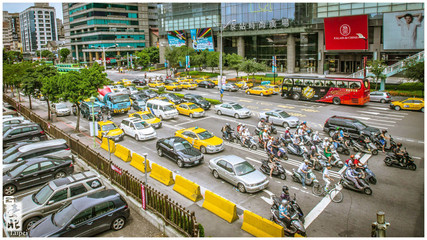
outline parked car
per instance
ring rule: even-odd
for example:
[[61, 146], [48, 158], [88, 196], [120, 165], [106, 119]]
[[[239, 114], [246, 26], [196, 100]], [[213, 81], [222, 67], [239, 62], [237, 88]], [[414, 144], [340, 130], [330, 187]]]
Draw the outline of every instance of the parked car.
[[171, 79], [166, 79], [164, 82], [164, 84], [177, 83], [179, 83], [175, 80]]
[[248, 109], [244, 107], [237, 103], [222, 103], [224, 104], [219, 104], [214, 106], [215, 112], [219, 115], [223, 115], [221, 114], [232, 116], [238, 119], [240, 118], [244, 118], [249, 117], [252, 115], [252, 112]]
[[202, 117], [205, 115], [205, 111], [196, 104], [194, 103], [182, 103], [178, 105], [177, 104], [176, 108], [180, 114], [189, 116], [190, 118], [197, 117]]
[[299, 122], [299, 120], [297, 117], [289, 115], [289, 114], [284, 111], [279, 109], [274, 110], [262, 112], [259, 113], [259, 120], [263, 119], [273, 123], [273, 124], [278, 125], [285, 127], [294, 127], [298, 126]]
[[124, 86], [120, 85], [108, 85], [108, 86], [111, 90], [113, 92], [127, 92], [127, 90]]
[[139, 92], [139, 90], [134, 86], [129, 86], [125, 88], [127, 89], [129, 94], [133, 94]]
[[31, 121], [27, 120], [23, 117], [11, 117], [13, 118], [9, 118], [3, 119], [3, 127], [8, 126], [14, 126], [24, 124], [28, 124], [32, 123]]
[[31, 124], [25, 124], [13, 126], [11, 126], [6, 130], [3, 133], [3, 149], [8, 147], [11, 143], [19, 141], [28, 140], [39, 141], [48, 139], [45, 133], [42, 128], [38, 124], [34, 123], [29, 123]]
[[370, 93], [370, 101], [375, 102], [379, 102], [384, 103], [391, 102], [391, 95], [387, 92], [375, 91]]
[[11, 154], [12, 152], [16, 151], [19, 147], [33, 143], [36, 143], [33, 141], [19, 141], [21, 142], [16, 142], [12, 144], [7, 148], [3, 150], [3, 157], [4, 159], [6, 155], [7, 156]]
[[144, 79], [134, 79], [133, 81], [132, 79], [132, 83], [138, 86], [145, 86], [147, 83], [148, 82]]
[[53, 179], [61, 178], [66, 176], [72, 174], [74, 170], [73, 161], [71, 158], [67, 158], [49, 157], [43, 156], [45, 157], [40, 157], [26, 160], [21, 162], [16, 166], [12, 169], [3, 174], [3, 194], [9, 196], [14, 194], [18, 191], [23, 189], [28, 188], [45, 183]]
[[97, 119], [102, 115], [102, 111], [101, 107], [98, 103], [94, 102], [92, 107], [92, 103], [90, 102], [82, 102], [80, 105], [80, 112], [83, 118], [86, 118], [91, 121], [93, 116]]
[[141, 90], [140, 92], [149, 98], [153, 98], [158, 96], [160, 94], [158, 94], [152, 90], [150, 89], [144, 89], [146, 90]]
[[177, 105], [183, 102], [183, 99], [172, 93], [164, 93], [159, 96], [161, 97], [166, 97], [169, 101], [175, 103], [173, 104]]
[[223, 140], [210, 132], [202, 128], [196, 127], [191, 127], [193, 128], [182, 129], [175, 132], [175, 136], [184, 138], [192, 144], [195, 148], [200, 150], [203, 153], [214, 153], [219, 152], [224, 150]]
[[96, 173], [89, 171], [78, 173], [62, 178], [52, 180], [43, 186], [36, 192], [32, 194], [24, 196], [20, 201], [22, 207], [21, 218], [21, 222], [24, 230], [27, 231], [35, 222], [48, 215], [56, 212], [59, 208], [75, 199], [97, 192], [105, 190], [105, 186], [100, 178]]
[[202, 81], [198, 83], [198, 87], [205, 88], [214, 88], [215, 86], [215, 84], [211, 81]]
[[169, 138], [164, 138], [157, 141], [156, 146], [157, 152], [160, 157], [164, 156], [169, 158], [177, 163], [178, 167], [192, 166], [203, 163], [204, 157], [202, 153], [191, 145], [188, 141], [180, 137], [171, 137]]
[[110, 229], [117, 231], [122, 229], [129, 218], [130, 212], [127, 202], [124, 199], [117, 191], [111, 189], [94, 193], [74, 200], [70, 203], [61, 208], [58, 212], [49, 215], [33, 224], [28, 233], [28, 237], [87, 237], [92, 236]]
[[71, 111], [69, 107], [64, 103], [53, 103], [51, 106], [51, 112], [57, 115], [58, 116], [69, 116], [71, 115]]
[[234, 186], [237, 186], [238, 190], [243, 193], [246, 192], [251, 193], [260, 191], [268, 187], [269, 182], [266, 176], [245, 160], [237, 156], [233, 155], [225, 155], [227, 156], [222, 156], [211, 159], [209, 163], [209, 168], [211, 172], [216, 179], [220, 178], [228, 182]]
[[327, 133], [331, 136], [333, 135], [336, 130], [337, 126], [343, 129], [343, 131], [348, 132], [351, 138], [358, 138], [361, 134], [365, 134], [371, 137], [371, 140], [376, 134], [381, 133], [379, 129], [375, 127], [371, 127], [365, 124], [357, 119], [348, 117], [336, 116], [334, 115], [326, 120], [325, 125], [324, 123], [323, 131]]
[[210, 102], [209, 102], [199, 95], [191, 94], [185, 94], [183, 98], [185, 101], [194, 103], [201, 107], [202, 109], [207, 110], [211, 107], [211, 106]]
[[149, 97], [141, 91], [138, 92], [130, 95], [130, 99], [133, 101], [139, 100], [146, 101], [150, 98], [151, 97]]
[[135, 111], [144, 111], [146, 106], [146, 101], [142, 100], [133, 100], [133, 102], [131, 106], [132, 106]]
[[98, 136], [97, 137], [101, 139], [105, 136], [107, 136], [117, 142], [123, 140], [124, 136], [124, 132], [113, 122], [108, 120], [106, 121], [101, 121], [97, 122], [98, 134]]
[[135, 117], [131, 117], [133, 118], [127, 118], [123, 119], [120, 125], [120, 129], [122, 129], [125, 134], [135, 138], [136, 141], [145, 140], [156, 138], [157, 135], [155, 131], [152, 126], [139, 118]]
[[230, 91], [230, 92], [234, 91], [238, 91], [239, 89], [239, 88], [236, 84], [232, 83], [227, 83], [222, 86], [222, 87], [224, 91]]
[[3, 172], [13, 168], [15, 166], [20, 162], [24, 160], [27, 160], [31, 158], [49, 155], [57, 157], [66, 158], [71, 158], [72, 155], [69, 147], [64, 139], [56, 139], [52, 140], [48, 140], [40, 142], [32, 143], [21, 146], [12, 151], [7, 155], [3, 155]]
[[143, 120], [149, 124], [156, 129], [161, 127], [162, 123], [162, 121], [149, 111], [141, 111], [130, 114], [129, 113], [129, 117], [135, 117], [139, 118]]
[[424, 99], [420, 98], [409, 98], [402, 101], [395, 101], [390, 103], [390, 108], [395, 110], [398, 111], [402, 109], [405, 110], [417, 110], [423, 112], [424, 112]]

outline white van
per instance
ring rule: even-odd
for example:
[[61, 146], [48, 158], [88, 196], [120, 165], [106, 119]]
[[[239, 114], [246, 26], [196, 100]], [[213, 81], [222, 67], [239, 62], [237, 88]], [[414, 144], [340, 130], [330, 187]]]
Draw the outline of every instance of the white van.
[[172, 103], [159, 100], [148, 100], [146, 104], [146, 108], [157, 117], [161, 119], [161, 120], [166, 119], [170, 119], [175, 118], [178, 116], [178, 112]]

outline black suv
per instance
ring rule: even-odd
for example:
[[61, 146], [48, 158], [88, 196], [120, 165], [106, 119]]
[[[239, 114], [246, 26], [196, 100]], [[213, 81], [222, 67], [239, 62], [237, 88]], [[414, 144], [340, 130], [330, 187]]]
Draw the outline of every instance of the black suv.
[[158, 94], [152, 90], [150, 89], [144, 89], [146, 90], [141, 90], [140, 92], [149, 98], [153, 98], [158, 96]]
[[37, 141], [46, 140], [47, 138], [44, 131], [43, 130], [38, 124], [32, 123], [31, 124], [27, 124], [12, 126], [5, 131], [4, 130], [3, 137], [3, 148], [7, 148], [8, 147], [13, 143], [19, 141], [26, 140], [30, 140]]
[[337, 127], [341, 128], [349, 133], [350, 137], [354, 138], [358, 138], [361, 134], [365, 134], [369, 136], [370, 136], [371, 140], [376, 134], [380, 133], [379, 129], [374, 127], [370, 127], [358, 120], [353, 118], [338, 116], [332, 116], [326, 120], [323, 130], [331, 136], [332, 136], [334, 132], [335, 132]]
[[134, 79], [133, 81], [132, 79], [132, 83], [138, 86], [145, 86], [147, 83], [148, 82], [144, 79]]
[[96, 103], [92, 103], [95, 105], [93, 106], [94, 114], [92, 114], [92, 104], [91, 102], [82, 102], [80, 105], [80, 111], [83, 118], [87, 118], [88, 120], [92, 120], [92, 115], [96, 116], [95, 117], [95, 119], [97, 119], [102, 115], [102, 111], [100, 105]]
[[186, 166], [193, 166], [202, 163], [204, 157], [202, 153], [198, 150], [193, 147], [188, 141], [180, 137], [172, 137], [168, 138], [164, 138], [157, 141], [156, 146], [157, 152], [160, 157], [165, 156], [175, 161], [180, 168]]
[[215, 84], [211, 81], [202, 81], [198, 83], [198, 87], [205, 88], [214, 88], [215, 86]]
[[165, 97], [170, 101], [174, 103], [176, 105], [177, 105], [183, 102], [183, 100], [179, 97], [176, 95], [172, 93], [164, 93], [159, 96], [161, 97]]
[[211, 104], [209, 102], [199, 95], [191, 94], [185, 94], [183, 98], [184, 98], [185, 101], [194, 103], [198, 105], [200, 107], [205, 110], [208, 110], [211, 106]]

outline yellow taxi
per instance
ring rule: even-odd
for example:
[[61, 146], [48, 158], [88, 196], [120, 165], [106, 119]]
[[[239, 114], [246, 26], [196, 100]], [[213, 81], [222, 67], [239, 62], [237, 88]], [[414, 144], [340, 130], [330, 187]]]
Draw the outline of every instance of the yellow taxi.
[[185, 83], [186, 81], [186, 79], [184, 78], [178, 78], [175, 80], [179, 83]]
[[201, 77], [197, 79], [195, 79], [196, 84], [197, 83], [199, 83], [203, 81], [209, 80], [208, 77]]
[[149, 124], [156, 129], [161, 127], [162, 123], [162, 121], [149, 111], [139, 111], [131, 114], [129, 114], [129, 117], [135, 117], [140, 118]]
[[171, 103], [174, 104], [174, 103], [167, 98], [166, 97], [162, 97], [158, 96], [159, 97], [155, 97], [148, 100], [158, 100]]
[[106, 120], [108, 121], [101, 121], [97, 122], [98, 132], [98, 133], [97, 137], [101, 139], [106, 136], [107, 136], [111, 139], [117, 142], [118, 141], [123, 140], [124, 136], [124, 133], [114, 122], [110, 121]]
[[245, 93], [249, 95], [252, 94], [263, 96], [271, 95], [273, 94], [273, 90], [267, 88], [262, 86], [258, 86], [246, 90]]
[[179, 114], [186, 115], [190, 117], [190, 118], [197, 117], [201, 117], [205, 115], [205, 111], [197, 105], [193, 103], [182, 103], [178, 105], [177, 105], [176, 109], [178, 110]]
[[163, 84], [165, 83], [158, 81], [154, 81], [148, 84], [148, 86], [152, 88], [157, 88], [165, 85]]
[[190, 82], [194, 80], [191, 78], [185, 77], [183, 80], [186, 82]]
[[193, 90], [197, 88], [197, 84], [195, 82], [191, 81], [192, 82], [184, 82], [180, 84], [183, 90], [184, 89], [188, 89]]
[[221, 138], [215, 136], [210, 132], [202, 128], [194, 127], [192, 128], [182, 129], [175, 132], [175, 136], [181, 137], [185, 139], [191, 143], [195, 148], [200, 150], [203, 153], [215, 153], [224, 150], [224, 146], [223, 141]]
[[131, 85], [132, 83], [132, 81], [127, 79], [122, 79], [120, 80], [115, 83], [116, 85], [120, 84], [125, 86], [126, 87]]
[[182, 89], [181, 84], [175, 83], [170, 83], [166, 85], [165, 86], [166, 90], [173, 91], [181, 91]]
[[269, 89], [273, 90], [273, 94], [279, 94], [280, 92], [280, 87], [278, 85], [268, 84], [269, 85], [265, 85], [263, 86]]
[[395, 110], [398, 111], [402, 109], [405, 110], [418, 110], [422, 112], [424, 112], [424, 99], [422, 98], [408, 98], [408, 99], [401, 101], [394, 101], [390, 103], [390, 108]]
[[212, 81], [217, 87], [218, 83], [218, 79], [216, 78], [211, 80], [209, 81]]
[[250, 88], [251, 87], [253, 87], [253, 83], [248, 81], [241, 81], [234, 83], [240, 88], [241, 88], [246, 85], [246, 86]]

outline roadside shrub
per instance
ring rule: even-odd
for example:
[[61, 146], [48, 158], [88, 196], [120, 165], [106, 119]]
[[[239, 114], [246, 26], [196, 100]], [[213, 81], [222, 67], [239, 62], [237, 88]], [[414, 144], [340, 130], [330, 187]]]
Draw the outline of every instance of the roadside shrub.
[[204, 232], [204, 228], [199, 222], [198, 226], [199, 230], [199, 237], [205, 237]]

